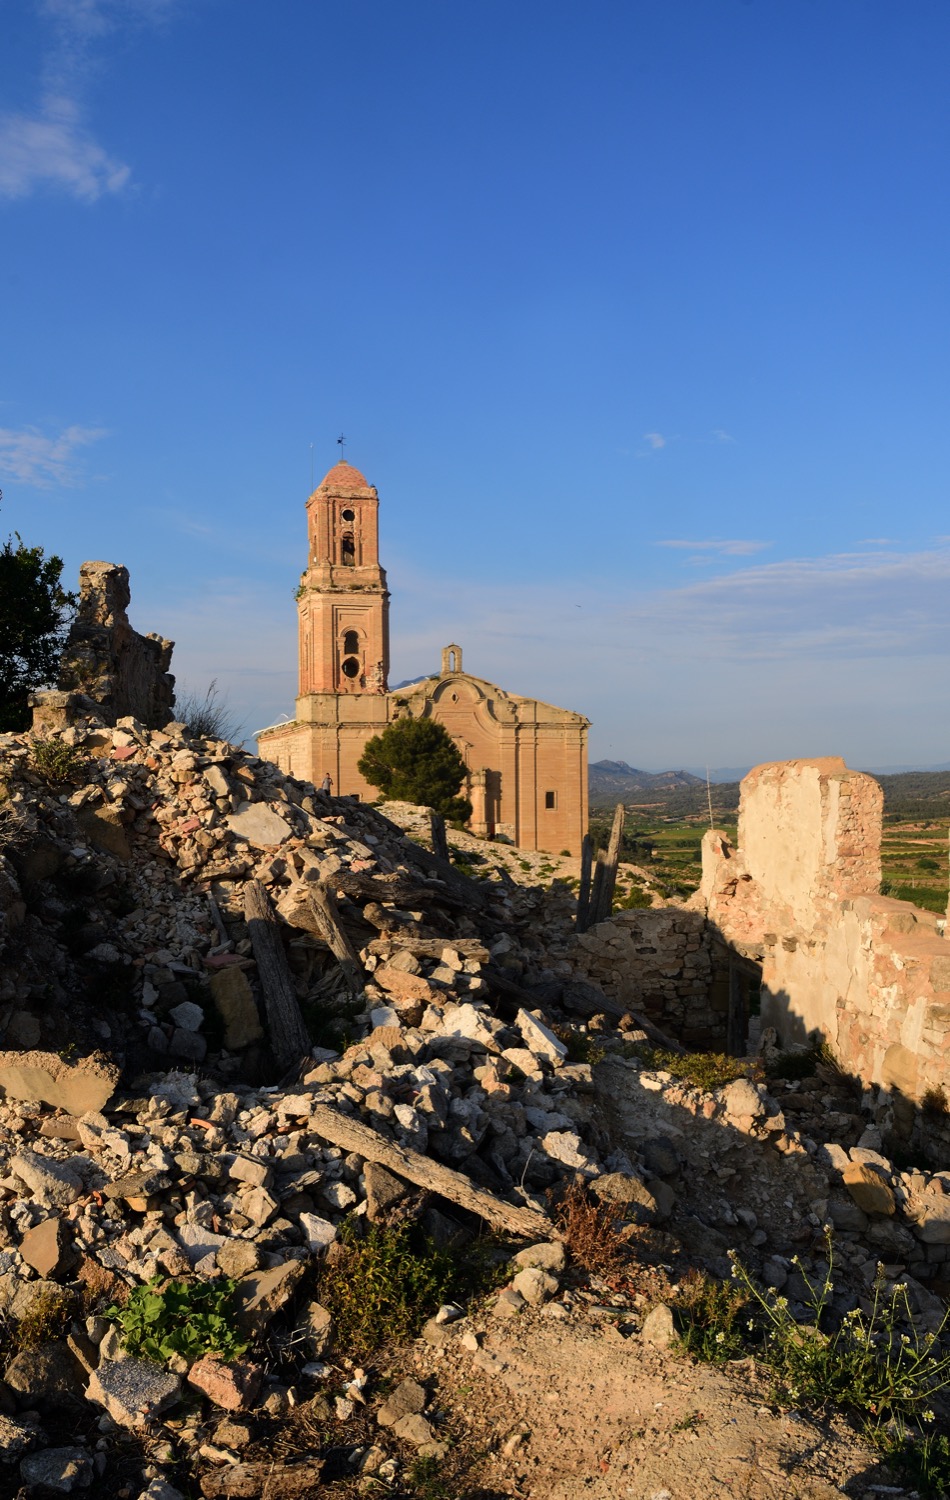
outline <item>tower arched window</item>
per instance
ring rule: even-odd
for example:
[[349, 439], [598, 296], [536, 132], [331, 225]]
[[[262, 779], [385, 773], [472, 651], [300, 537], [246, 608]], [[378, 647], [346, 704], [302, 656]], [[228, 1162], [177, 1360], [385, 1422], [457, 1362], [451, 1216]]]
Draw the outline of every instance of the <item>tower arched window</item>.
[[344, 633], [343, 650], [344, 655], [355, 655], [359, 653], [359, 639], [357, 631], [353, 630], [349, 630]]
[[344, 566], [355, 566], [356, 559], [354, 538], [352, 533], [347, 532], [343, 534], [341, 541], [341, 561]]

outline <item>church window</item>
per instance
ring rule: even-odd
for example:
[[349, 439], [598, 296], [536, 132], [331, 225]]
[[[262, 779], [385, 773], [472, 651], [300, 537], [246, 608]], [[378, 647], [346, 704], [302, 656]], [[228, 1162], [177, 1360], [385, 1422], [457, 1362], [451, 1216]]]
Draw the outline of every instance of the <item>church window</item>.
[[344, 633], [343, 651], [346, 656], [359, 654], [359, 642], [358, 633], [354, 630], [349, 630]]
[[343, 660], [342, 667], [342, 671], [346, 677], [352, 679], [358, 677], [360, 670], [360, 663], [357, 657], [353, 656], [348, 656]]
[[342, 564], [345, 566], [355, 566], [355, 545], [352, 533], [347, 533], [342, 536], [341, 551]]
[[346, 522], [352, 522], [355, 518], [355, 512], [350, 508], [345, 508], [342, 512], [342, 519]]
[[557, 795], [556, 791], [545, 791], [545, 810], [554, 810], [557, 806]]

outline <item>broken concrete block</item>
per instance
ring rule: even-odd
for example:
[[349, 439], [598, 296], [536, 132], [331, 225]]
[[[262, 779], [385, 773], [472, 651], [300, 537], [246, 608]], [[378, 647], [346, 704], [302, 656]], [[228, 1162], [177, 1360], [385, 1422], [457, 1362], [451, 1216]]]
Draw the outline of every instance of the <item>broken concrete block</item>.
[[103, 1361], [90, 1379], [86, 1390], [87, 1399], [101, 1405], [116, 1424], [129, 1429], [141, 1428], [175, 1401], [180, 1393], [180, 1378], [147, 1360], [125, 1359], [120, 1361]]
[[67, 1207], [81, 1197], [85, 1190], [81, 1178], [66, 1165], [50, 1158], [43, 1157], [31, 1151], [22, 1151], [15, 1156], [10, 1164], [12, 1172], [29, 1187], [33, 1200], [45, 1207]]
[[118, 1067], [100, 1060], [84, 1059], [74, 1063], [66, 1062], [55, 1053], [0, 1051], [0, 1094], [11, 1098], [42, 1102], [75, 1116], [100, 1111], [111, 1097], [119, 1077]]

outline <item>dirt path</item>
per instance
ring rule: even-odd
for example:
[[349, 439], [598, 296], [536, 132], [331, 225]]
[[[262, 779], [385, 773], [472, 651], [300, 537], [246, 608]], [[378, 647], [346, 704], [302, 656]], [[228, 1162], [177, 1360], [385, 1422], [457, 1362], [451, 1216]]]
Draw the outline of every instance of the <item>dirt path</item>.
[[887, 1482], [870, 1453], [843, 1422], [823, 1422], [797, 1413], [777, 1414], [766, 1405], [767, 1392], [748, 1363], [723, 1371], [644, 1343], [636, 1334], [626, 1335], [613, 1323], [593, 1324], [584, 1317], [562, 1323], [532, 1311], [511, 1322], [468, 1323], [441, 1348], [416, 1347], [417, 1371], [437, 1381], [438, 1401], [452, 1412], [466, 1450], [488, 1455], [458, 1493], [484, 1500], [576, 1500], [719, 1500], [829, 1500], [839, 1495], [863, 1496], [871, 1484]]

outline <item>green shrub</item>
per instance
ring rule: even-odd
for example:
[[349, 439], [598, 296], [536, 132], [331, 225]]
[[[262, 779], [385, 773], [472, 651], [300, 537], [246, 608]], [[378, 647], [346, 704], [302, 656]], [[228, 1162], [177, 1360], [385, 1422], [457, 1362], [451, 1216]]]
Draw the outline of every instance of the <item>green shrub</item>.
[[76, 778], [87, 759], [80, 746], [70, 745], [57, 735], [44, 739], [34, 738], [31, 742], [31, 763], [34, 770], [48, 783], [58, 785], [69, 782]]
[[722, 1087], [749, 1073], [749, 1066], [738, 1058], [716, 1053], [687, 1053], [681, 1055], [636, 1042], [632, 1047], [632, 1054], [640, 1057], [645, 1066], [652, 1070], [665, 1071], [696, 1089], [706, 1092]]
[[394, 1225], [369, 1224], [361, 1236], [359, 1222], [352, 1219], [344, 1221], [334, 1253], [324, 1267], [319, 1284], [319, 1299], [333, 1316], [335, 1345], [356, 1358], [365, 1358], [378, 1349], [412, 1338], [443, 1303], [479, 1295], [497, 1283], [500, 1272], [492, 1257], [493, 1241], [487, 1240], [460, 1251], [437, 1247], [408, 1219]]
[[112, 1305], [105, 1312], [122, 1329], [123, 1345], [129, 1354], [144, 1356], [162, 1364], [174, 1353], [192, 1361], [210, 1353], [227, 1360], [236, 1359], [247, 1350], [248, 1343], [240, 1338], [234, 1326], [233, 1311], [234, 1282], [227, 1279], [215, 1281], [163, 1281], [157, 1278], [147, 1284], [135, 1288], [124, 1306]]

